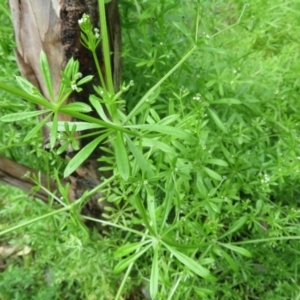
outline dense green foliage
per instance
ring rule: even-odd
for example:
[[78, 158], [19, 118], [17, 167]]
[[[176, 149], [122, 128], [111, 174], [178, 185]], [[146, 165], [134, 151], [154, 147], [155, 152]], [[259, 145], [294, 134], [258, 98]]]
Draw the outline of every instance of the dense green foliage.
[[[300, 299], [299, 264], [300, 214], [298, 197], [300, 192], [299, 179], [300, 170], [298, 100], [300, 67], [299, 48], [300, 4], [296, 1], [251, 1], [251, 6], [239, 1], [120, 0], [124, 45], [123, 54], [124, 66], [123, 79], [129, 89], [122, 97], [126, 104], [127, 115], [115, 111], [124, 105], [122, 101], [111, 101], [109, 93], [100, 100], [111, 114], [116, 126], [108, 124], [104, 132], [110, 134], [111, 148], [102, 146], [107, 155], [99, 159], [110, 163], [112, 178], [104, 179], [103, 192], [116, 207], [107, 212], [110, 228], [105, 235], [83, 227], [73, 206], [50, 217], [2, 235], [0, 247], [7, 248], [15, 245], [20, 253], [5, 257], [0, 267], [0, 299], [114, 299], [121, 294], [124, 299], [132, 299], [147, 290], [158, 299]], [[54, 148], [50, 153], [40, 149], [41, 139], [35, 136], [25, 143], [23, 141], [29, 130], [37, 124], [32, 119], [14, 123], [0, 122], [0, 152], [34, 168], [38, 159], [43, 160], [47, 171], [59, 166]], [[62, 206], [51, 202], [47, 205], [9, 188], [0, 186], [0, 231], [54, 211]], [[12, 51], [12, 32], [6, 10], [1, 6], [1, 22], [6, 25], [0, 35], [0, 52], [1, 82], [11, 82], [16, 72]], [[1, 91], [0, 116], [16, 112], [34, 109], [31, 105]], [[69, 164], [66, 171], [60, 167], [59, 172], [73, 171]], [[177, 70], [164, 77], [176, 64]]]

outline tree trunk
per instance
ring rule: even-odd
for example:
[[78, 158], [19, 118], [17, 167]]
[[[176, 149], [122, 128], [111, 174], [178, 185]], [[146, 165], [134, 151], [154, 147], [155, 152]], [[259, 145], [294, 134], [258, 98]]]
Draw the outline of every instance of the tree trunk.
[[[58, 95], [61, 79], [60, 73], [64, 68], [71, 56], [80, 62], [80, 71], [84, 76], [97, 74], [91, 54], [80, 42], [80, 30], [78, 21], [84, 13], [89, 15], [94, 27], [99, 28], [98, 0], [9, 0], [12, 15], [12, 19], [17, 47], [15, 53], [21, 74], [41, 91], [40, 92], [50, 101], [50, 97], [44, 84], [39, 62], [40, 51], [45, 51], [50, 65], [55, 96]], [[120, 23], [117, 0], [113, 0], [106, 4], [106, 17], [110, 44], [111, 60], [115, 90], [119, 90], [121, 71], [121, 62], [120, 58], [121, 44]], [[77, 174], [61, 181], [64, 184], [71, 183], [69, 195], [72, 201], [81, 196], [85, 189], [97, 186], [99, 182], [98, 166], [95, 160], [90, 159], [77, 170]], [[33, 184], [31, 180], [22, 176], [28, 171], [32, 174], [37, 174], [37, 170], [27, 168], [0, 156], [0, 181], [16, 186], [28, 191]], [[94, 85], [100, 85], [96, 75], [92, 83], [85, 86], [81, 93], [72, 94], [66, 103], [77, 101], [88, 102], [88, 97]], [[52, 182], [46, 186], [46, 176], [42, 175], [42, 184], [52, 191], [57, 190], [56, 184]], [[105, 72], [105, 66], [103, 60], [101, 46], [97, 52], [102, 71]], [[48, 144], [49, 136], [49, 129], [44, 126], [43, 131], [44, 144]], [[42, 189], [35, 194], [43, 200], [47, 199], [46, 193]], [[71, 117], [60, 114], [59, 121], [72, 121]]]

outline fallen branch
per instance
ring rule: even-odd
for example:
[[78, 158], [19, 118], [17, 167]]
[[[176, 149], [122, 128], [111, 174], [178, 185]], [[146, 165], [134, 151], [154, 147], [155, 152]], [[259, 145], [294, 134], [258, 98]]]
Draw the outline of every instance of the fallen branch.
[[[58, 189], [57, 184], [46, 175], [38, 171], [26, 166], [22, 165], [7, 158], [1, 155], [0, 156], [0, 182], [6, 184], [16, 187], [28, 193], [32, 193], [32, 189], [37, 185], [33, 181], [32, 177], [40, 178], [41, 185], [53, 193], [56, 193]], [[39, 189], [34, 192], [34, 196], [46, 202], [49, 198], [49, 196], [45, 190]], [[66, 184], [68, 182], [62, 182], [62, 184]], [[31, 176], [24, 176], [29, 174]]]

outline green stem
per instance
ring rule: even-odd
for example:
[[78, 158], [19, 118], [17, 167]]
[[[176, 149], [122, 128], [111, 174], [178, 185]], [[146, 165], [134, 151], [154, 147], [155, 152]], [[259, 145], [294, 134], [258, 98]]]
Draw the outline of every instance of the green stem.
[[[114, 93], [114, 88], [112, 72], [111, 63], [111, 58], [109, 44], [109, 40], [106, 20], [105, 5], [104, 0], [100, 0], [98, 1], [99, 5], [100, 23], [101, 33], [102, 42], [103, 54], [104, 58], [105, 70], [107, 89], [110, 95], [108, 96], [113, 98]], [[112, 99], [106, 99], [110, 101], [109, 102], [110, 111], [112, 119], [116, 124], [119, 124], [119, 119], [116, 105]]]
[[13, 231], [29, 225], [31, 224], [47, 218], [55, 215], [65, 211], [71, 210], [71, 209], [75, 203], [73, 203], [73, 204], [51, 212], [42, 216], [32, 219], [28, 221], [12, 227], [7, 229], [0, 232], [0, 236], [4, 235]]
[[142, 98], [138, 103], [132, 110], [124, 121], [125, 124], [128, 120], [129, 120], [136, 114], [139, 109], [148, 99], [157, 88], [170, 76], [186, 61], [197, 48], [197, 46], [196, 45], [191, 48], [191, 49], [175, 66], [158, 81]]
[[[135, 262], [134, 260], [128, 267], [121, 284], [119, 288], [116, 297], [115, 295], [115, 300], [118, 300], [121, 296], [121, 294], [124, 288], [124, 286], [129, 276], [133, 266]], [[146, 235], [144, 235], [141, 240], [141, 244], [146, 238]], [[136, 254], [139, 251], [142, 246], [140, 247], [138, 247], [135, 252]], [[146, 233], [147, 235], [147, 232]]]
[[240, 245], [249, 244], [262, 243], [275, 241], [286, 240], [300, 240], [300, 236], [287, 236], [283, 237], [276, 237], [266, 238], [251, 240], [242, 241], [238, 242], [233, 242], [230, 244], [235, 245]]
[[108, 90], [110, 94], [114, 94], [114, 87], [112, 77], [111, 63], [110, 56], [109, 41], [107, 27], [106, 19], [105, 6], [104, 0], [100, 0], [98, 1], [99, 5], [100, 23], [101, 32], [102, 44], [103, 49], [104, 59], [106, 74], [106, 81], [108, 85]]
[[101, 85], [103, 87], [105, 95], [107, 92], [107, 90], [105, 82], [103, 76], [101, 69], [99, 65], [99, 63], [97, 55], [95, 50], [91, 50], [93, 57], [96, 67], [97, 71], [98, 74], [100, 79]]

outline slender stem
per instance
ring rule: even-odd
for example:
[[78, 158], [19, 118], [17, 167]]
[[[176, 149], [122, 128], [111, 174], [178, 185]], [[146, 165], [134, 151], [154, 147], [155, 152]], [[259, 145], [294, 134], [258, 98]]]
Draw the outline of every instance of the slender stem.
[[125, 120], [124, 123], [131, 119], [137, 112], [140, 107], [144, 104], [156, 89], [170, 76], [186, 61], [197, 48], [196, 44], [195, 46], [193, 46], [189, 52], [185, 54], [181, 60], [168, 72], [151, 88], [148, 91], [142, 98], [135, 107], [134, 107]]
[[286, 236], [282, 237], [276, 237], [266, 238], [251, 240], [250, 240], [235, 242], [230, 243], [233, 245], [240, 245], [249, 244], [262, 243], [275, 241], [286, 240], [300, 240], [300, 236]]
[[[123, 290], [125, 284], [135, 262], [134, 260], [128, 267], [121, 284], [119, 288], [116, 297], [115, 295], [115, 300], [118, 300], [120, 297]], [[148, 236], [144, 235], [141, 240], [142, 243], [146, 238]], [[135, 252], [136, 254], [139, 251], [142, 246], [141, 246], [137, 248]], [[147, 232], [146, 233], [147, 235]]]
[[103, 76], [101, 69], [99, 65], [99, 63], [97, 55], [95, 50], [91, 50], [92, 52], [93, 57], [96, 67], [98, 75], [99, 75], [100, 81], [105, 93], [106, 93], [107, 90], [105, 82]]
[[109, 39], [106, 20], [105, 5], [104, 0], [100, 0], [98, 1], [99, 5], [100, 23], [102, 42], [103, 54], [104, 58], [105, 70], [107, 89], [109, 93], [109, 97], [113, 97], [111, 99], [107, 99], [109, 102], [110, 111], [112, 119], [116, 124], [120, 124], [119, 119], [116, 103], [112, 100], [115, 92], [114, 93], [114, 88], [112, 72], [111, 63], [111, 58], [109, 44], [110, 40]]
[[65, 211], [67, 211], [71, 209], [74, 204], [75, 206], [75, 202], [71, 205], [69, 205], [60, 209], [56, 210], [44, 215], [38, 217], [25, 222], [9, 228], [0, 232], [0, 236], [4, 235], [13, 231], [29, 225], [31, 224], [39, 221], [50, 217]]
[[100, 23], [102, 41], [102, 45], [103, 49], [104, 59], [106, 74], [106, 81], [108, 86], [108, 90], [110, 94], [114, 94], [114, 87], [112, 77], [112, 73], [110, 56], [109, 41], [106, 19], [105, 6], [104, 0], [100, 0], [98, 1], [99, 5]]

